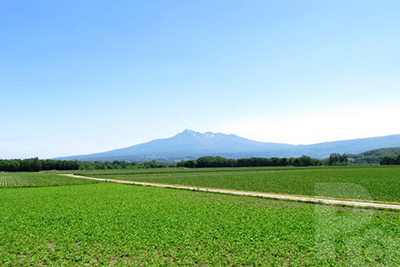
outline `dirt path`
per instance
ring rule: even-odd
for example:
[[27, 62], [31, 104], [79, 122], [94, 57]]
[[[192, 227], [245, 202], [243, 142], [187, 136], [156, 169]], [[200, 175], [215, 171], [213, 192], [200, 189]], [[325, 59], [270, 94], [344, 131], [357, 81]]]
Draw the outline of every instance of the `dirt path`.
[[316, 197], [306, 197], [290, 195], [256, 192], [246, 191], [242, 191], [227, 189], [218, 189], [198, 187], [165, 184], [151, 183], [140, 182], [120, 180], [98, 178], [82, 176], [71, 174], [63, 174], [63, 175], [76, 178], [80, 178], [100, 181], [107, 182], [112, 182], [124, 184], [130, 184], [137, 185], [158, 187], [180, 189], [200, 191], [217, 193], [248, 196], [259, 197], [274, 199], [297, 201], [304, 202], [325, 204], [332, 205], [348, 206], [366, 208], [389, 209], [396, 210], [400, 210], [400, 205], [370, 202], [354, 201], [341, 200]]

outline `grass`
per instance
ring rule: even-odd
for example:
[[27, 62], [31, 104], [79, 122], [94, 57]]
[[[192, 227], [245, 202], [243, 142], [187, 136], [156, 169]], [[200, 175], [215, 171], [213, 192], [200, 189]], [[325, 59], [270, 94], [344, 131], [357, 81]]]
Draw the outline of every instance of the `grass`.
[[57, 186], [66, 185], [75, 185], [92, 183], [96, 183], [96, 181], [72, 178], [58, 175], [57, 173], [45, 172], [30, 173], [24, 172], [6, 172], [8, 173], [0, 172], [0, 189], [4, 188], [27, 187]]
[[200, 266], [400, 266], [400, 213], [392, 211], [360, 210], [238, 196], [216, 194], [201, 192], [103, 183], [76, 186], [43, 187], [35, 188], [5, 188], [0, 191], [0, 266], [7, 266], [164, 266], [179, 265]]
[[79, 174], [103, 178], [129, 180], [135, 181], [183, 185], [203, 187], [262, 192], [312, 196], [318, 196], [351, 199], [388, 202], [400, 202], [400, 166], [364, 166], [360, 167], [339, 167], [295, 168], [234, 168], [200, 169], [184, 169], [138, 170], [83, 172]]

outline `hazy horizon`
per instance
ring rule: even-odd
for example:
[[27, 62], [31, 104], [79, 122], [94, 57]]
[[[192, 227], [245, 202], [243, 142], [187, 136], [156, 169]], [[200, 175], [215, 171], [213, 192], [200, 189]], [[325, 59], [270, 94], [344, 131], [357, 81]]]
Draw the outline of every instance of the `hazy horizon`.
[[398, 117], [400, 113], [400, 42], [398, 13], [400, 1], [263, 1], [166, 1], [69, 1], [64, 3], [48, 1], [20, 2], [5, 0], [0, 11], [1, 52], [0, 65], [0, 86], [3, 100], [0, 109], [2, 128], [0, 132], [0, 158], [47, 158], [103, 152], [169, 137], [188, 129], [200, 132], [218, 132], [236, 135], [257, 141], [296, 144], [305, 144], [399, 134]]

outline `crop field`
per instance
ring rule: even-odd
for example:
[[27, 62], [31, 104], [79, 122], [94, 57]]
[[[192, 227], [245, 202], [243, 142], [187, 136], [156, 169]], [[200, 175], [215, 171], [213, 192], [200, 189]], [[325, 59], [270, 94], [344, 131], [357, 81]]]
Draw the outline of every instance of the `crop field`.
[[124, 171], [112, 171], [80, 172], [80, 174], [94, 177], [156, 183], [174, 184], [213, 188], [227, 189], [296, 195], [317, 196], [387, 202], [400, 202], [400, 166], [359, 166], [354, 167], [317, 167], [295, 168], [291, 167], [285, 168], [227, 168], [205, 169], [175, 169]]
[[32, 173], [16, 172], [18, 173], [6, 172], [8, 173], [0, 172], [0, 188], [21, 187], [32, 187], [51, 186], [70, 185], [79, 184], [96, 183], [96, 181], [87, 180], [81, 179], [76, 179], [68, 177], [58, 175], [54, 173]]
[[169, 189], [107, 183], [72, 186], [25, 188], [5, 188], [0, 191], [0, 266], [168, 266], [175, 265], [198, 266], [400, 266], [400, 212], [344, 208], [239, 196], [226, 195], [195, 191]]

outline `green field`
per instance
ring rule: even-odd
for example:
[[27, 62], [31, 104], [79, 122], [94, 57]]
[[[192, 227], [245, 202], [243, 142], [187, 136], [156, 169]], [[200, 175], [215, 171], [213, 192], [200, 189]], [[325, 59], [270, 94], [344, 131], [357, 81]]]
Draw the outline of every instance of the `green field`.
[[[192, 186], [250, 191], [298, 195], [317, 196], [390, 202], [400, 202], [400, 166], [363, 166], [361, 167], [317, 167], [295, 168], [291, 167], [285, 168], [226, 168], [204, 169], [176, 169], [107, 171], [79, 172], [83, 175], [105, 178], [157, 183], [187, 185]], [[320, 190], [325, 183], [331, 183], [327, 186], [333, 190]]]
[[[173, 265], [198, 266], [400, 266], [400, 212], [369, 209], [348, 208], [203, 192], [118, 184], [106, 182], [92, 184], [93, 181], [60, 176], [55, 173], [1, 173], [0, 206], [0, 266], [169, 266]], [[368, 174], [372, 177], [388, 176], [381, 181], [395, 181], [399, 168], [260, 168], [228, 169], [161, 169], [155, 170], [83, 172], [87, 175], [162, 182], [171, 180], [182, 181], [201, 181], [206, 185], [215, 179], [217, 187], [231, 180], [225, 189], [234, 185], [243, 190], [244, 184], [251, 188], [262, 185], [268, 187], [267, 181], [275, 181], [277, 185], [284, 176], [295, 186], [296, 177], [307, 181], [308, 176], [324, 175], [327, 181], [342, 174], [348, 184], [350, 175], [358, 182], [362, 174]], [[298, 187], [302, 189], [308, 187], [297, 181]]]
[[4, 188], [23, 187], [33, 187], [50, 186], [71, 185], [75, 185], [92, 183], [96, 183], [96, 181], [90, 180], [78, 179], [74, 179], [67, 177], [58, 175], [57, 173], [45, 172], [19, 172], [15, 173], [11, 172], [0, 172], [0, 189]]
[[0, 194], [0, 266], [104, 266], [168, 266], [172, 265], [201, 266], [389, 266], [398, 266], [400, 262], [400, 213], [391, 211], [379, 211], [356, 209], [337, 208], [326, 206], [201, 192], [104, 183], [75, 186], [1, 189]]

